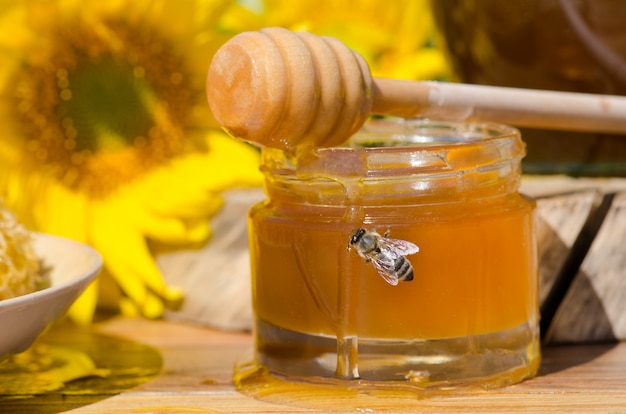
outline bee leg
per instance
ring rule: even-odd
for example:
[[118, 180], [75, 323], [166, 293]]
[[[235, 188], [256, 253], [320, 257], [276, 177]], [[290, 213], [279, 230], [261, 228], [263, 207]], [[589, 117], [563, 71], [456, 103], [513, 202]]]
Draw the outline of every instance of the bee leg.
[[388, 238], [388, 236], [389, 236], [391, 232], [390, 229], [387, 229], [387, 230], [383, 235], [384, 238]]

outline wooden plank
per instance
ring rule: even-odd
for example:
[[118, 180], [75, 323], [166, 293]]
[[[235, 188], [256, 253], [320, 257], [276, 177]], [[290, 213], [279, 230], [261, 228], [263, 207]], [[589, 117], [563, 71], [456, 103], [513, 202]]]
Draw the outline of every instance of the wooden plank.
[[615, 195], [605, 219], [564, 301], [556, 314], [554, 322], [548, 333], [548, 340], [556, 342], [605, 341], [619, 339], [626, 339], [626, 314], [625, 310], [626, 296], [626, 191]]
[[[0, 411], [15, 413], [60, 413], [69, 410], [73, 413], [165, 413], [198, 412], [259, 413], [312, 412], [307, 407], [278, 404], [252, 398], [236, 391], [231, 380], [233, 366], [253, 344], [251, 334], [231, 333], [166, 321], [152, 321], [141, 319], [116, 318], [93, 326], [97, 333], [139, 342], [157, 349], [163, 357], [163, 370], [154, 380], [119, 394], [81, 395], [66, 395], [55, 393], [23, 400], [0, 400]], [[613, 344], [548, 347], [543, 348], [543, 361], [539, 375], [520, 384], [500, 389], [485, 391], [460, 391], [444, 397], [412, 398], [357, 397], [351, 404], [358, 407], [351, 412], [540, 412], [620, 412], [626, 405], [626, 343]], [[324, 412], [345, 411], [351, 407], [334, 400], [332, 396], [326, 395], [319, 400], [327, 407]], [[106, 345], [92, 350], [104, 354], [110, 351]], [[72, 346], [74, 336], [68, 332], [65, 345]], [[359, 403], [374, 400], [376, 407]]]
[[170, 284], [182, 288], [185, 293], [185, 299], [180, 310], [167, 312], [165, 317], [170, 320], [184, 321], [200, 325], [229, 330], [246, 330], [251, 328], [252, 320], [250, 266], [248, 251], [247, 224], [247, 214], [250, 207], [266, 197], [261, 189], [233, 190], [225, 193], [224, 204], [220, 212], [211, 221], [212, 239], [204, 246], [159, 252], [156, 256], [157, 263], [163, 273], [165, 281]]
[[522, 178], [520, 192], [535, 198], [540, 198], [549, 197], [560, 194], [581, 192], [594, 189], [603, 193], [610, 193], [626, 191], [626, 178], [620, 177], [571, 177], [563, 175], [524, 175]]
[[539, 282], [540, 302], [543, 303], [551, 289], [571, 250], [584, 224], [588, 219], [590, 215], [601, 202], [602, 194], [594, 188], [577, 192], [545, 196], [537, 199], [537, 238], [539, 257]]

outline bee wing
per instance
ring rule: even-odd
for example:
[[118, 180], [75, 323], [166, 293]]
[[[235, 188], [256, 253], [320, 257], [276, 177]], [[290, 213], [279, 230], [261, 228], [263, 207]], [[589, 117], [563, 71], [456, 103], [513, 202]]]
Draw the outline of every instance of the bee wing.
[[393, 275], [394, 261], [392, 257], [381, 257], [376, 260], [370, 260], [373, 266], [381, 277], [388, 283], [391, 285], [396, 286], [399, 281], [397, 277]]
[[388, 253], [391, 255], [395, 255], [395, 257], [404, 256], [416, 253], [419, 251], [419, 247], [413, 243], [408, 241], [397, 239], [385, 238], [380, 240], [379, 244], [383, 244], [387, 249]]

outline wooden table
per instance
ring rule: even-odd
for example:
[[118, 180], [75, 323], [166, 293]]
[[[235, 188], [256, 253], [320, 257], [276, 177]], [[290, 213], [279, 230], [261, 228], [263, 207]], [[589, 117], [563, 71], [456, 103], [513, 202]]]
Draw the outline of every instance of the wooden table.
[[[93, 379], [79, 379], [56, 391], [24, 399], [12, 399], [0, 395], [0, 413], [156, 413], [225, 412], [243, 413], [264, 412], [307, 412], [305, 408], [278, 405], [254, 399], [240, 393], [234, 387], [231, 380], [234, 364], [246, 356], [252, 345], [252, 336], [247, 333], [230, 333], [171, 322], [123, 318], [119, 317], [98, 323], [87, 331], [65, 326], [56, 328], [42, 340], [68, 347], [76, 347], [89, 354], [99, 366], [106, 366], [109, 361], [116, 361], [119, 373], [127, 369], [118, 364], [132, 366], [153, 366], [153, 375], [146, 375], [143, 382], [125, 390], [91, 387]], [[626, 412], [626, 343], [545, 347], [543, 351], [543, 362], [540, 375], [523, 383], [503, 389], [419, 400], [410, 405], [412, 412], [592, 412]], [[386, 411], [398, 412], [407, 407], [403, 401], [390, 401]], [[356, 412], [380, 412], [363, 407]], [[100, 378], [101, 383], [106, 383], [107, 378]]]

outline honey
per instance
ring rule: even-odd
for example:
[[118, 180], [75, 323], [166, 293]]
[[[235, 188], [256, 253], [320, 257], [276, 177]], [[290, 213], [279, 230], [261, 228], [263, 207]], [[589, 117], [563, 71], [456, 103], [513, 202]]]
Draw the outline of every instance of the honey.
[[[263, 149], [263, 168], [268, 199], [250, 209], [249, 221], [256, 345], [253, 375], [240, 372], [235, 380], [242, 390], [258, 380], [258, 368], [267, 374], [306, 382], [315, 378], [341, 383], [378, 384], [397, 382], [415, 385], [415, 389], [475, 385], [485, 388], [506, 385], [534, 375], [539, 363], [536, 243], [534, 232], [534, 203], [518, 193], [521, 160], [525, 150], [518, 131], [502, 125], [439, 123], [423, 120], [383, 119], [370, 122], [343, 147], [316, 149], [292, 157], [276, 149]], [[414, 269], [414, 279], [394, 286], [386, 282], [372, 265], [349, 248], [350, 236], [360, 228], [418, 245], [419, 252], [406, 257]]]

